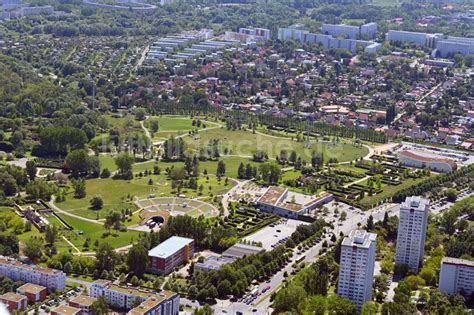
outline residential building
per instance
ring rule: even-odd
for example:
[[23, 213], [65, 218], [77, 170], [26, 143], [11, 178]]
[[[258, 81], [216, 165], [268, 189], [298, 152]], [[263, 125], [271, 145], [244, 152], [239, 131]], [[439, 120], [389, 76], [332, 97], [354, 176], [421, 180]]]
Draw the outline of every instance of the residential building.
[[179, 297], [176, 293], [168, 291], [163, 291], [149, 298], [144, 301], [138, 306], [129, 311], [128, 315], [175, 315], [179, 314]]
[[29, 302], [32, 304], [43, 301], [45, 300], [47, 296], [48, 290], [46, 287], [40, 285], [36, 285], [31, 283], [26, 283], [18, 288], [16, 291], [18, 294], [23, 295], [27, 297]]
[[278, 38], [280, 41], [284, 41], [292, 39], [301, 43], [305, 43], [320, 44], [325, 49], [330, 49], [334, 48], [341, 49], [347, 49], [354, 53], [360, 48], [367, 54], [377, 52], [381, 49], [382, 45], [372, 41], [340, 38], [336, 38], [331, 35], [308, 33], [310, 32], [297, 28], [300, 26], [291, 26], [287, 28], [278, 28]]
[[474, 54], [474, 38], [467, 38], [448, 36], [444, 36], [437, 39], [436, 44], [436, 48], [433, 53], [435, 57], [436, 56], [446, 57], [453, 56], [456, 54], [468, 55], [469, 54]]
[[23, 281], [23, 282], [35, 284], [47, 287], [50, 290], [55, 290], [60, 291], [65, 288], [66, 276], [64, 272], [55, 269], [40, 267], [33, 265], [28, 265], [11, 258], [0, 256], [0, 274], [9, 278], [15, 281]]
[[474, 291], [474, 261], [449, 257], [444, 257], [441, 262], [441, 266], [439, 280], [439, 291], [446, 294], [452, 295], [460, 293], [466, 296], [470, 296]]
[[376, 36], [377, 30], [377, 23], [368, 23], [361, 26], [356, 26], [341, 24], [323, 24], [321, 30], [323, 34], [335, 36], [335, 37], [340, 36], [344, 36], [351, 39], [357, 39], [361, 38], [372, 39]]
[[429, 201], [419, 196], [412, 196], [407, 198], [400, 206], [400, 211], [398, 231], [396, 247], [396, 252], [395, 263], [398, 265], [405, 265], [414, 270], [418, 270], [423, 258], [429, 210]]
[[441, 34], [433, 34], [414, 32], [401, 31], [393, 30], [389, 30], [385, 37], [392, 42], [410, 42], [422, 47], [426, 47], [433, 48], [435, 47], [435, 38]]
[[2, 3], [2, 7], [1, 7], [4, 11], [8, 11], [16, 9], [22, 6], [22, 1], [20, 0], [3, 0]]
[[406, 165], [419, 168], [428, 168], [436, 172], [442, 172], [447, 173], [457, 169], [457, 165], [455, 161], [447, 158], [443, 158], [436, 156], [432, 155], [422, 154], [421, 152], [408, 150], [403, 150], [398, 155], [398, 159], [400, 163]]
[[69, 301], [69, 306], [80, 309], [81, 311], [80, 315], [87, 315], [91, 314], [91, 307], [94, 302], [96, 299], [92, 297], [84, 295], [80, 295], [75, 297]]
[[358, 38], [360, 33], [360, 29], [358, 26], [354, 26], [342, 24], [323, 24], [321, 30], [323, 34], [335, 36], [345, 36], [348, 38], [354, 39]]
[[[129, 314], [146, 314], [175, 315], [179, 314], [179, 302], [180, 298], [178, 294], [168, 291], [163, 291], [159, 293], [150, 292], [129, 287], [118, 286], [107, 280], [95, 280], [90, 287], [90, 296], [96, 298], [104, 296], [110, 306], [120, 309], [128, 310], [132, 309]], [[141, 300], [143, 307], [132, 308], [137, 299]]]
[[18, 294], [12, 292], [8, 292], [0, 296], [0, 303], [5, 305], [10, 311], [22, 311], [27, 309], [28, 303], [28, 299], [26, 296]]
[[301, 215], [306, 215], [312, 210], [333, 200], [333, 195], [329, 193], [324, 192], [317, 196], [311, 196], [288, 191], [288, 189], [280, 186], [270, 186], [267, 190], [257, 201], [257, 207], [260, 211], [273, 213], [273, 214], [288, 218], [296, 219]]
[[240, 28], [239, 30], [239, 34], [243, 34], [247, 35], [252, 36], [256, 39], [269, 40], [271, 37], [271, 32], [269, 29], [261, 28]]
[[78, 308], [65, 305], [61, 305], [51, 310], [51, 315], [79, 315], [81, 314], [81, 310]]
[[338, 289], [337, 294], [342, 297], [349, 299], [360, 307], [366, 302], [371, 300], [373, 283], [376, 246], [376, 239], [377, 235], [374, 233], [369, 233], [364, 230], [352, 230], [347, 238], [346, 236], [341, 245], [340, 267], [339, 276]]
[[149, 262], [148, 268], [150, 272], [162, 275], [166, 275], [172, 272], [175, 268], [184, 263], [186, 263], [191, 259], [194, 254], [194, 240], [187, 238], [175, 236], [171, 237], [148, 252]]

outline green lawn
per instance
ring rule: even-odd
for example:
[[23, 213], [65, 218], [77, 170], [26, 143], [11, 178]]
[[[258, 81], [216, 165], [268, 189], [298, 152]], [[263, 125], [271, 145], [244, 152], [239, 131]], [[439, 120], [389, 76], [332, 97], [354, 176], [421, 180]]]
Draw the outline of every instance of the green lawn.
[[[411, 178], [401, 180], [401, 185], [390, 185], [382, 184], [382, 192], [378, 194], [371, 196], [367, 196], [362, 199], [359, 203], [366, 206], [371, 206], [386, 198], [390, 197], [396, 192], [419, 182], [423, 181], [426, 177], [420, 178], [415, 179]], [[366, 184], [365, 180], [364, 182], [359, 183], [362, 185]]]
[[[192, 130], [197, 130], [195, 129], [204, 130], [203, 125], [207, 128], [217, 126], [217, 124], [212, 122], [200, 120], [202, 121], [201, 127], [193, 126], [192, 123], [194, 119], [190, 118], [171, 116], [160, 116], [158, 117], [151, 117], [145, 121], [145, 126], [150, 129], [150, 120], [158, 120], [159, 124], [159, 128], [157, 132], [153, 134], [153, 140], [161, 140], [169, 138], [171, 136], [176, 136], [184, 134]], [[198, 120], [195, 117], [194, 120]]]
[[108, 154], [101, 154], [98, 156], [100, 161], [100, 166], [101, 170], [105, 169], [106, 167], [111, 172], [115, 171], [117, 168], [116, 164], [115, 163], [115, 159], [112, 155]]
[[[72, 189], [67, 193], [65, 202], [58, 202], [57, 206], [64, 210], [77, 215], [92, 219], [103, 219], [110, 210], [115, 210], [120, 211], [126, 208], [136, 211], [137, 207], [133, 202], [134, 198], [142, 199], [147, 197], [151, 194], [161, 197], [176, 196], [176, 191], [172, 189], [170, 180], [168, 180], [164, 171], [159, 175], [151, 175], [147, 177], [133, 179], [129, 181], [125, 180], [115, 180], [110, 178], [104, 179], [91, 179], [86, 181], [86, 197], [80, 199], [74, 198]], [[225, 184], [224, 178], [219, 182], [215, 176], [209, 174], [209, 179], [202, 175], [198, 180], [198, 185], [204, 185], [203, 196], [208, 196], [212, 193], [213, 195], [223, 193], [232, 187], [233, 184], [231, 180], [226, 188]], [[92, 210], [89, 203], [91, 198], [96, 194], [102, 196], [104, 203], [102, 210]], [[198, 197], [198, 192], [190, 189], [184, 189], [180, 192], [191, 198]], [[153, 180], [153, 185], [148, 185], [149, 178]], [[127, 199], [130, 194], [131, 199]], [[138, 217], [134, 220], [138, 221]]]
[[[60, 215], [60, 217], [71, 225], [75, 229], [72, 231], [68, 231], [64, 230], [60, 233], [63, 235], [72, 243], [82, 251], [84, 242], [88, 238], [90, 238], [90, 247], [88, 251], [94, 251], [95, 249], [93, 245], [97, 239], [100, 242], [108, 242], [112, 247], [117, 248], [125, 246], [130, 244], [134, 241], [138, 239], [140, 232], [131, 230], [124, 232], [111, 230], [111, 234], [107, 236], [104, 234], [106, 231], [101, 224], [96, 224], [65, 215]], [[71, 247], [64, 241], [59, 242], [67, 245], [65, 247]]]
[[281, 150], [286, 150], [290, 152], [294, 150], [303, 160], [310, 161], [312, 152], [314, 151], [323, 153], [325, 161], [331, 158], [337, 158], [339, 162], [353, 160], [368, 153], [368, 149], [364, 147], [355, 146], [349, 143], [338, 143], [334, 144], [330, 143], [313, 141], [307, 145], [305, 143], [297, 142], [287, 138], [277, 137], [261, 134], [255, 134], [250, 131], [237, 130], [237, 131], [228, 130], [225, 128], [219, 128], [201, 132], [196, 136], [184, 138], [191, 149], [197, 150], [201, 147], [207, 146], [212, 139], [219, 139], [221, 150], [228, 149], [228, 155], [249, 156], [257, 150], [264, 150], [269, 156], [269, 158], [274, 158], [279, 154]]
[[[220, 159], [224, 161], [226, 165], [226, 176], [233, 178], [237, 178], [238, 170], [240, 163], [246, 164], [249, 163], [257, 167], [260, 163], [254, 162], [250, 159], [246, 158], [231, 156], [222, 156]], [[183, 167], [185, 162], [165, 162], [150, 161], [143, 163], [133, 165], [133, 170], [135, 173], [140, 172], [144, 172], [145, 170], [152, 171], [154, 166], [154, 165], [158, 165], [162, 171], [169, 167]], [[217, 169], [217, 165], [218, 161], [199, 161], [199, 168], [202, 173], [205, 169], [210, 174], [215, 174]]]

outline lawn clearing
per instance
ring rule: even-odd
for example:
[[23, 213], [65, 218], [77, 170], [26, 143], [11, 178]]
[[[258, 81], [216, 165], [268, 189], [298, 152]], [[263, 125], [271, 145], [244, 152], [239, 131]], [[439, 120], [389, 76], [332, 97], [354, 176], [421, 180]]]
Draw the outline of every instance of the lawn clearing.
[[[78, 199], [73, 197], [73, 192], [71, 188], [66, 195], [66, 201], [57, 203], [58, 207], [73, 214], [92, 219], [103, 219], [109, 211], [113, 210], [120, 211], [127, 208], [133, 211], [138, 210], [133, 200], [146, 198], [152, 194], [158, 197], [176, 196], [176, 190], [172, 188], [171, 182], [163, 170], [160, 175], [151, 175], [142, 177], [138, 177], [132, 180], [115, 180], [111, 178], [103, 179], [90, 179], [86, 181], [86, 197]], [[224, 193], [233, 186], [233, 182], [229, 181], [226, 187], [224, 177], [219, 182], [214, 175], [205, 176], [201, 175], [198, 180], [198, 186], [203, 185], [203, 196], [209, 196]], [[100, 195], [104, 203], [103, 208], [99, 210], [90, 209], [90, 199], [95, 195]], [[198, 191], [186, 188], [183, 188], [180, 193], [190, 198], [194, 198], [199, 197]], [[150, 178], [153, 182], [153, 185], [148, 185]]]
[[288, 138], [278, 137], [257, 133], [247, 130], [228, 130], [225, 128], [217, 128], [211, 130], [203, 131], [196, 135], [184, 138], [191, 149], [198, 152], [199, 148], [208, 146], [211, 140], [218, 139], [222, 156], [229, 155], [244, 157], [250, 157], [255, 151], [260, 150], [266, 152], [271, 160], [279, 154], [281, 150], [294, 151], [304, 160], [310, 161], [312, 152], [315, 151], [323, 154], [325, 162], [332, 158], [336, 158], [339, 162], [355, 160], [357, 158], [364, 156], [368, 153], [368, 148], [361, 146], [356, 146], [352, 144], [340, 142], [340, 143], [310, 141], [309, 143], [297, 142]]
[[178, 117], [174, 116], [161, 116], [157, 117], [151, 117], [145, 121], [145, 125], [151, 132], [150, 127], [150, 120], [157, 120], [159, 124], [159, 128], [157, 132], [153, 134], [153, 140], [163, 140], [168, 138], [171, 136], [177, 136], [188, 133], [189, 131], [198, 129], [199, 130], [205, 130], [205, 128], [219, 126], [215, 123], [201, 120], [201, 126], [199, 127], [195, 124], [193, 127], [193, 120], [197, 121], [198, 118], [188, 118], [181, 116]]

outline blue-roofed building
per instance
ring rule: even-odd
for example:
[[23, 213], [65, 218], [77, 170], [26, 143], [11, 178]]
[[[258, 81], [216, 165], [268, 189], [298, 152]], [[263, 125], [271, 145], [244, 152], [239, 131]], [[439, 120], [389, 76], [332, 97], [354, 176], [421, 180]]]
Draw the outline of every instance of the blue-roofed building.
[[152, 273], [162, 275], [166, 275], [172, 272], [175, 268], [184, 263], [186, 263], [191, 259], [194, 254], [194, 241], [193, 239], [175, 236], [173, 236], [152, 249], [148, 252], [149, 265], [148, 270]]

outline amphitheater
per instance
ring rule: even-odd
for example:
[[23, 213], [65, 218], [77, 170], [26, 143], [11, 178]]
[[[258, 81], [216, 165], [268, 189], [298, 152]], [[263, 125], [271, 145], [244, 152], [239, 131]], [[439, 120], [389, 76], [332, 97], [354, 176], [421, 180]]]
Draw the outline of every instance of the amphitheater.
[[187, 215], [194, 217], [198, 217], [202, 215], [206, 217], [210, 217], [217, 216], [219, 213], [218, 209], [214, 206], [208, 203], [199, 200], [179, 197], [159, 197], [155, 198], [151, 198], [139, 200], [136, 202], [138, 206], [142, 210], [140, 214], [142, 224], [154, 218], [161, 218], [160, 222], [166, 222], [170, 216]]

